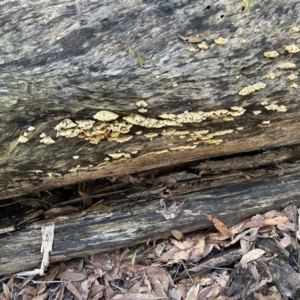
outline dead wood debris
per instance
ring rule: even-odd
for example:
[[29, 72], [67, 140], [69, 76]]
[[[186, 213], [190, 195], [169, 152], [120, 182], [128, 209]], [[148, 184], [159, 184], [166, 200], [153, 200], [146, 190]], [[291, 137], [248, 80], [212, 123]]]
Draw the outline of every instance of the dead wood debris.
[[[178, 231], [173, 232], [174, 238], [156, 241], [137, 246], [131, 249], [118, 250], [104, 253], [97, 253], [83, 259], [76, 259], [57, 264], [50, 265], [47, 274], [23, 272], [16, 275], [6, 276], [1, 279], [0, 292], [0, 299], [68, 299], [73, 295], [74, 299], [109, 299], [113, 300], [124, 299], [215, 299], [219, 300], [232, 299], [299, 299], [300, 295], [299, 281], [298, 240], [299, 225], [297, 215], [298, 209], [291, 205], [280, 211], [270, 211], [261, 215], [256, 215], [233, 226], [227, 227], [222, 221], [215, 217], [207, 215], [217, 231], [192, 233], [184, 236]], [[43, 228], [43, 249], [49, 253], [51, 245], [45, 245], [46, 240], [53, 237], [53, 224]], [[42, 267], [44, 271], [48, 263], [43, 262]]]
[[[16, 275], [8, 275], [0, 279], [0, 300], [21, 299], [110, 299], [175, 299], [215, 299], [219, 300], [232, 299], [300, 299], [299, 250], [298, 240], [300, 236], [299, 218], [300, 214], [296, 207], [290, 205], [282, 211], [271, 211], [261, 215], [256, 215], [249, 219], [229, 227], [216, 217], [203, 213], [216, 229], [215, 231], [191, 233], [186, 235], [177, 230], [172, 230], [173, 238], [155, 241], [128, 249], [102, 253], [97, 253], [79, 260], [74, 259], [58, 264], [50, 264], [49, 255], [52, 246], [43, 244], [44, 256], [40, 269], [33, 274], [27, 272]], [[261, 177], [278, 176], [287, 172], [299, 171], [298, 165], [290, 161], [299, 152], [295, 150], [286, 149], [261, 154], [230, 159], [221, 161], [217, 160], [202, 162], [193, 169], [193, 165], [183, 168], [174, 168], [145, 172], [140, 174], [104, 179], [97, 183], [85, 183], [67, 190], [67, 198], [59, 191], [46, 191], [30, 197], [31, 210], [20, 218], [18, 224], [8, 224], [0, 230], [0, 234], [10, 232], [43, 219], [48, 223], [60, 215], [90, 212], [94, 210], [108, 212], [118, 209], [126, 209], [126, 204], [114, 203], [110, 205], [102, 201], [105, 197], [115, 195], [122, 189], [129, 200], [134, 196], [147, 197], [153, 195], [168, 199], [169, 195], [182, 194], [214, 186], [254, 180]], [[159, 212], [169, 217], [181, 209], [181, 203], [175, 204]], [[49, 228], [44, 226], [43, 242], [53, 237], [53, 232], [45, 236]], [[24, 204], [25, 199], [15, 199], [15, 204]], [[10, 207], [3, 203], [2, 209]], [[35, 198], [39, 201], [31, 205]]]

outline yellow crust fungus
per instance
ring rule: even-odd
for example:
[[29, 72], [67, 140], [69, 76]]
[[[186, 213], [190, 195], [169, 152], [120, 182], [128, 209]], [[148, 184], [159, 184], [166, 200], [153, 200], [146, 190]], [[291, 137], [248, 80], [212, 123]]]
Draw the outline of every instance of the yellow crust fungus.
[[291, 28], [292, 32], [294, 32], [295, 33], [300, 31], [300, 28], [297, 26], [295, 26]]
[[246, 42], [246, 40], [245, 39], [241, 39], [240, 42], [240, 44], [245, 44]]
[[25, 131], [23, 134], [24, 137], [27, 137], [28, 135], [29, 134]]
[[114, 137], [110, 137], [109, 136], [108, 141], [112, 142], [113, 141], [117, 141], [115, 142], [121, 143], [126, 142], [132, 139], [133, 136], [131, 135], [122, 135], [124, 136]]
[[193, 47], [189, 47], [191, 48], [187, 49], [191, 52], [193, 52], [197, 51], [197, 49]]
[[77, 126], [79, 129], [83, 129], [87, 130], [92, 128], [95, 122], [94, 120], [78, 120], [77, 122], [76, 120]]
[[148, 128], [160, 128], [166, 126], [178, 126], [178, 125], [175, 121], [167, 120], [160, 120], [153, 118], [147, 118], [143, 116], [137, 114], [133, 115], [134, 114], [127, 116], [123, 117], [123, 120], [130, 124], [137, 125]]
[[77, 155], [76, 155], [72, 157], [74, 158], [72, 159], [76, 160], [80, 157]]
[[271, 104], [264, 107], [268, 110], [271, 110], [279, 112], [285, 112], [287, 111], [286, 106], [282, 105], [280, 106], [276, 104]]
[[300, 51], [300, 49], [294, 44], [290, 44], [292, 45], [285, 46], [285, 50], [290, 53], [294, 54]]
[[262, 103], [261, 101], [261, 105], [265, 106], [269, 104], [268, 103], [267, 101], [263, 101]]
[[35, 127], [31, 126], [30, 125], [27, 129], [27, 131], [31, 131], [35, 130]]
[[296, 68], [296, 65], [294, 63], [286, 62], [284, 63], [278, 68], [283, 69], [289, 69]]
[[142, 133], [142, 131], [136, 131], [135, 134], [137, 135], [141, 135]]
[[259, 89], [264, 89], [266, 86], [266, 84], [261, 82], [257, 82], [259, 83], [256, 83], [252, 85], [250, 85], [240, 90], [239, 95], [247, 95], [256, 91], [261, 90]]
[[118, 153], [111, 153], [107, 155], [111, 157], [114, 159], [127, 158], [127, 159], [131, 158], [131, 155], [127, 153], [123, 153], [122, 152]]
[[275, 58], [280, 55], [279, 54], [277, 51], [266, 51], [268, 52], [264, 52], [264, 56], [268, 58]]
[[292, 81], [293, 80], [297, 79], [297, 75], [293, 74], [289, 74], [291, 75], [287, 76], [288, 79]]
[[268, 79], [272, 80], [277, 76], [272, 72], [266, 75], [267, 80]]
[[202, 43], [197, 44], [198, 48], [202, 50], [207, 50], [208, 48], [208, 46], [205, 41], [200, 42]]
[[52, 144], [56, 143], [55, 142], [51, 137], [47, 136], [40, 140], [40, 143], [43, 143], [47, 145]]
[[198, 146], [196, 145], [188, 145], [184, 146], [172, 147], [169, 149], [172, 151], [181, 150], [194, 149]]
[[262, 125], [269, 125], [270, 123], [269, 119], [268, 121], [262, 121]]
[[162, 136], [175, 136], [173, 135], [177, 136], [180, 135], [178, 136], [189, 134], [189, 131], [180, 131], [169, 129], [171, 130], [163, 130], [161, 133]]
[[143, 108], [142, 108], [138, 110], [140, 113], [146, 113], [147, 111], [147, 109]]
[[23, 135], [20, 135], [18, 139], [18, 142], [21, 143], [25, 143], [29, 141], [29, 139]]
[[211, 140], [207, 140], [203, 142], [206, 144], [211, 144], [218, 145], [222, 143], [224, 141], [221, 139], [213, 139]]
[[261, 114], [261, 111], [260, 110], [255, 110], [257, 111], [253, 111], [254, 116], [255, 115], [257, 115]]
[[169, 152], [169, 151], [168, 149], [165, 149], [161, 150], [155, 151], [147, 153], [146, 153], [138, 157], [143, 157], [153, 155], [161, 154]]
[[150, 132], [145, 134], [144, 135], [144, 136], [152, 140], [153, 138], [158, 136], [158, 133]]
[[214, 40], [215, 44], [220, 45], [225, 45], [228, 41], [228, 39], [220, 37], [219, 38]]
[[44, 134], [43, 132], [42, 135], [41, 133], [39, 137], [41, 138], [45, 138], [46, 136], [45, 132]]
[[174, 114], [169, 114], [166, 113], [159, 115], [160, 118], [173, 120], [176, 119], [176, 115]]
[[111, 121], [116, 119], [120, 116], [112, 112], [105, 110], [103, 110], [98, 112], [92, 117], [95, 119], [101, 121]]
[[253, 32], [255, 33], [259, 33], [261, 31], [258, 29], [254, 29]]
[[290, 86], [293, 88], [297, 88], [299, 86], [295, 83], [294, 83]]
[[136, 104], [137, 107], [147, 107], [148, 105], [148, 103], [143, 100], [139, 101], [137, 101]]
[[59, 124], [54, 127], [55, 130], [60, 131], [62, 129], [69, 129], [77, 126], [78, 125], [71, 120], [67, 118], [65, 119], [63, 119]]
[[243, 127], [237, 127], [236, 129], [239, 131], [243, 130], [245, 128]]

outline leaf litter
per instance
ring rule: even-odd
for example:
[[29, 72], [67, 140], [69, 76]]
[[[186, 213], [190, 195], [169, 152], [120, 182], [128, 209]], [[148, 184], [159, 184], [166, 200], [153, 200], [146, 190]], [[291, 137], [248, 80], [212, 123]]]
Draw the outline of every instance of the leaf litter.
[[[42, 248], [44, 256], [40, 268], [33, 271], [26, 271], [1, 279], [1, 288], [0, 299], [72, 299], [109, 299], [113, 300], [124, 299], [138, 300], [157, 299], [219, 299], [244, 299], [252, 294], [253, 299], [285, 299], [287, 291], [274, 279], [278, 275], [276, 270], [271, 272], [272, 264], [276, 260], [276, 264], [288, 265], [291, 270], [286, 276], [294, 276], [290, 281], [292, 292], [299, 275], [296, 271], [299, 267], [294, 254], [299, 247], [298, 243], [300, 230], [299, 217], [295, 217], [295, 212], [299, 214], [299, 210], [291, 205], [280, 211], [271, 211], [264, 214], [256, 215], [233, 226], [229, 227], [218, 218], [204, 213], [214, 226], [216, 230], [208, 232], [196, 232], [184, 235], [178, 230], [172, 230], [173, 238], [155, 241], [127, 249], [93, 254], [83, 259], [74, 259], [64, 263], [56, 264], [51, 263], [51, 256], [52, 244], [55, 240], [53, 224], [45, 225], [42, 230]], [[292, 266], [279, 256], [283, 253], [288, 257]], [[244, 282], [244, 292], [240, 291], [241, 277]]]

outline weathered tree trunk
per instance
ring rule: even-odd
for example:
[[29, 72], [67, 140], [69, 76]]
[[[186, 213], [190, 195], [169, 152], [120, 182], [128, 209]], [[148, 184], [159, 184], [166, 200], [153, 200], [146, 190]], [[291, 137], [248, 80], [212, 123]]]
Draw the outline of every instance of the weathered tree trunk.
[[[1, 169], [0, 198], [5, 199], [32, 191], [52, 188], [99, 177], [136, 172], [178, 163], [276, 146], [300, 143], [300, 125], [297, 81], [299, 30], [299, 15], [300, 1], [250, 1], [249, 11], [240, 0], [192, 1], [55, 1], [31, 2], [27, 1], [1, 1], [0, 102], [0, 133]], [[100, 121], [92, 117], [102, 109], [115, 114], [100, 117]], [[55, 143], [46, 145], [49, 136]], [[198, 47], [202, 38], [208, 48], [203, 43]], [[60, 123], [59, 130], [53, 129]]]

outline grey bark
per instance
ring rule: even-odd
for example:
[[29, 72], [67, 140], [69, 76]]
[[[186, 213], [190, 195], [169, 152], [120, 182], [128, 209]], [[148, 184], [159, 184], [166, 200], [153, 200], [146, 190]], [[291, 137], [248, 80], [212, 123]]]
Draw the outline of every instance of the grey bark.
[[[0, 1], [0, 24], [1, 36], [0, 45], [0, 122], [0, 165], [1, 169], [0, 198], [4, 199], [34, 191], [48, 189], [94, 178], [130, 173], [194, 160], [276, 146], [296, 144], [300, 142], [300, 127], [298, 91], [296, 87], [297, 79], [291, 80], [286, 77], [298, 74], [299, 53], [291, 53], [285, 47], [294, 44], [299, 46], [299, 35], [298, 31], [300, 2], [296, 0], [274, 1], [250, 1], [250, 9], [245, 8], [241, 0], [200, 1], [196, 0], [146, 1], [33, 1]], [[57, 132], [53, 129], [62, 119], [69, 118], [74, 122], [81, 120], [93, 120], [93, 115], [100, 110], [107, 110], [118, 115], [117, 121], [125, 123], [131, 128], [122, 137], [132, 136], [131, 140], [121, 143], [112, 140], [109, 134], [118, 135], [117, 131], [109, 132], [96, 146], [79, 137], [67, 138], [62, 136], [56, 137]], [[197, 45], [180, 39], [177, 35], [203, 38], [208, 46], [208, 50], [200, 50]], [[134, 125], [125, 118], [133, 114], [155, 119], [155, 125], [143, 122]], [[242, 89], [259, 82], [264, 83], [265, 87], [243, 96], [239, 94]], [[187, 114], [181, 115], [187, 110], [191, 113], [202, 112], [203, 119], [187, 120]], [[163, 113], [175, 114], [173, 125], [163, 124]], [[48, 146], [40, 142], [42, 132], [56, 142]], [[36, 129], [27, 133], [28, 143], [17, 142], [30, 125]], [[147, 112], [140, 112], [136, 103], [142, 100], [148, 103]], [[165, 136], [163, 129], [182, 131], [177, 135]], [[263, 54], [268, 51], [278, 51], [278, 57], [268, 58]], [[295, 64], [296, 68], [284, 69], [280, 66], [287, 62]], [[108, 154], [125, 153], [120, 160], [113, 159]], [[146, 55], [149, 59], [140, 64], [137, 55]], [[195, 137], [194, 131], [210, 130], [200, 137]], [[214, 41], [219, 38], [228, 39], [227, 43], [220, 45]], [[265, 77], [271, 73], [276, 74], [273, 80]], [[150, 139], [147, 133], [158, 134]], [[110, 121], [105, 124], [110, 127], [115, 121]], [[262, 111], [257, 116], [253, 111]], [[262, 121], [271, 121], [263, 126]], [[265, 103], [277, 105], [269, 107]]]

